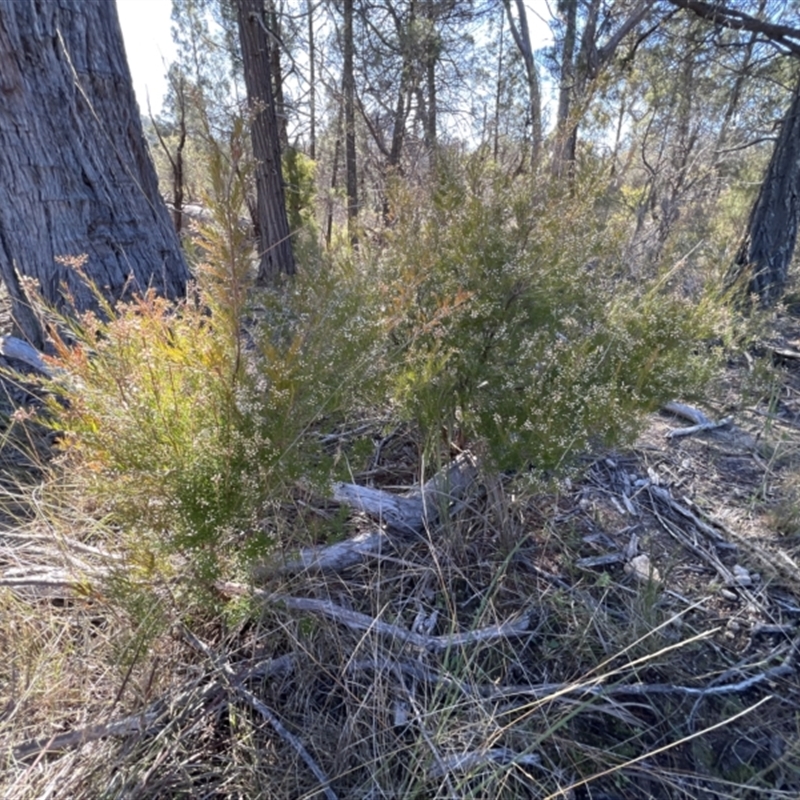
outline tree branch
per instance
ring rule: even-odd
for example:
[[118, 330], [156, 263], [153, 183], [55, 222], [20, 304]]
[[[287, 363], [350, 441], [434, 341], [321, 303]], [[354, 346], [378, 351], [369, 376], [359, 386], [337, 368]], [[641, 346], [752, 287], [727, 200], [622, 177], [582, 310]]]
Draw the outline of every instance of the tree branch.
[[794, 56], [800, 58], [800, 28], [784, 25], [774, 24], [721, 4], [713, 4], [699, 0], [668, 0], [677, 7], [691, 11], [696, 15], [717, 25], [734, 30], [743, 30], [761, 34], [772, 42], [780, 45], [785, 48]]

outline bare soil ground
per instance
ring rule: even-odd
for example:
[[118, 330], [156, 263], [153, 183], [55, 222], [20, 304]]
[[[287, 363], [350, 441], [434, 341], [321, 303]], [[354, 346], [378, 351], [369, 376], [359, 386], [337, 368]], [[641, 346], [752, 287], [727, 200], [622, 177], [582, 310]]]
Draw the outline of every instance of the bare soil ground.
[[[731, 425], [687, 436], [666, 436], [690, 423], [667, 412], [654, 414], [634, 448], [594, 454], [571, 479], [535, 492], [527, 475], [484, 479], [446, 521], [413, 542], [398, 537], [393, 549], [338, 574], [287, 574], [275, 560], [259, 571], [256, 589], [224, 585], [218, 600], [228, 608], [214, 620], [170, 619], [169, 587], [162, 587], [167, 624], [151, 625], [106, 588], [85, 578], [104, 562], [99, 550], [64, 555], [71, 540], [34, 517], [0, 533], [0, 705], [0, 794], [6, 797], [117, 797], [566, 798], [604, 800], [727, 798], [797, 798], [800, 794], [800, 324], [786, 316], [757, 351], [733, 360], [703, 411], [714, 420], [731, 417]], [[286, 522], [310, 542], [340, 525], [342, 537], [374, 530], [375, 522], [306, 496], [287, 511]], [[419, 476], [413, 435], [402, 433], [387, 441], [361, 482], [383, 487], [410, 486]], [[9, 576], [76, 569], [87, 582], [83, 594], [51, 580], [42, 591], [14, 585]]]

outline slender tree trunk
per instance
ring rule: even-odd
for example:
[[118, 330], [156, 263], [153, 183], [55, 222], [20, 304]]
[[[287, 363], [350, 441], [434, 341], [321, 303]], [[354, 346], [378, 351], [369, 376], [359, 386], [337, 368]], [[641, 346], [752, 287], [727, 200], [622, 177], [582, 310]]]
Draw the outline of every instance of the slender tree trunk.
[[[569, 64], [569, 93], [564, 97], [566, 105], [562, 131], [557, 132], [557, 157], [554, 161], [554, 173], [559, 177], [574, 178], [579, 126], [579, 120], [585, 108], [588, 86], [597, 75], [600, 68], [600, 57], [596, 40], [598, 19], [601, 8], [601, 0], [590, 0], [586, 14], [586, 21], [581, 37], [577, 55], [573, 54], [576, 34], [573, 35], [571, 58], [563, 62]], [[577, 0], [569, 0], [567, 27], [575, 24], [575, 16], [577, 12]], [[565, 36], [565, 51], [567, 42]], [[558, 100], [561, 105], [561, 95]]]
[[238, 23], [247, 93], [252, 117], [251, 133], [256, 164], [256, 180], [260, 246], [260, 259], [258, 282], [264, 284], [274, 282], [281, 273], [295, 274], [295, 266], [286, 211], [278, 129], [270, 75], [270, 52], [262, 12], [264, 3], [260, 0], [238, 0]]
[[409, 66], [404, 64], [396, 103], [388, 162], [389, 171], [396, 170], [400, 165], [407, 119], [410, 101], [407, 97], [408, 92], [406, 76]]
[[765, 176], [750, 215], [746, 234], [736, 258], [731, 277], [735, 282], [749, 272], [748, 293], [757, 295], [763, 308], [773, 306], [781, 299], [785, 290], [789, 267], [794, 254], [800, 217], [800, 81], [798, 81], [790, 108], [782, 123]]
[[338, 180], [338, 172], [342, 146], [342, 136], [343, 114], [344, 103], [343, 96], [340, 99], [336, 125], [336, 135], [330, 185], [330, 193], [328, 199], [326, 230], [326, 248], [330, 250], [332, 239], [333, 213], [334, 205], [333, 199]]
[[401, 42], [402, 64], [393, 124], [392, 137], [388, 161], [389, 173], [400, 171], [402, 154], [405, 138], [406, 126], [411, 107], [413, 63], [406, 40], [408, 36], [408, 31], [413, 30], [416, 24], [416, 3], [412, 1], [409, 6], [407, 29], [403, 30], [398, 17], [395, 21], [397, 39]]
[[183, 225], [184, 173], [183, 153], [187, 138], [185, 83], [183, 74], [176, 76], [171, 72], [169, 77], [175, 96], [177, 119], [178, 140], [174, 155], [165, 139], [157, 121], [153, 116], [148, 104], [148, 113], [158, 141], [165, 155], [169, 162], [172, 176], [172, 206], [171, 213], [175, 230], [180, 238]]
[[561, 61], [555, 143], [552, 165], [552, 172], [558, 178], [562, 177], [569, 163], [574, 159], [576, 138], [570, 127], [570, 122], [575, 74], [574, 58], [577, 28], [577, 0], [566, 0], [563, 6], [565, 15], [565, 32], [561, 52]]
[[186, 133], [185, 122], [181, 122], [179, 140], [172, 165], [173, 200], [171, 209], [173, 224], [176, 234], [180, 237], [182, 233], [183, 225], [184, 177], [183, 151], [186, 139]]
[[440, 40], [436, 25], [436, 14], [433, 0], [428, 0], [425, 7], [425, 19], [427, 23], [427, 33], [425, 41], [424, 60], [425, 75], [426, 113], [424, 117], [424, 142], [429, 155], [431, 169], [435, 168], [437, 141], [437, 118], [438, 112], [436, 76], [436, 65], [440, 56]]
[[309, 155], [312, 160], [316, 160], [316, 101], [315, 78], [315, 60], [316, 56], [313, 17], [313, 0], [308, 0], [308, 37], [309, 49], [308, 53], [309, 61], [309, 80], [310, 84], [309, 95], [309, 113], [310, 123], [309, 146]]
[[527, 12], [524, 0], [515, 0], [518, 21], [514, 18], [511, 7], [511, 0], [504, 0], [505, 7], [512, 35], [523, 59], [525, 67], [528, 92], [530, 122], [531, 128], [531, 169], [535, 170], [539, 164], [542, 142], [541, 95], [538, 74], [534, 58], [527, 17]]
[[180, 126], [179, 141], [176, 149], [175, 158], [175, 167], [173, 171], [173, 222], [177, 235], [181, 236], [183, 228], [184, 175], [184, 169], [183, 152], [186, 142], [187, 134], [185, 118], [182, 117], [179, 124]]
[[84, 260], [82, 270], [111, 301], [151, 287], [171, 298], [184, 294], [189, 274], [166, 208], [159, 195], [156, 176], [144, 138], [125, 55], [115, 4], [100, 0], [41, 0], [37, 3], [0, 0], [0, 215], [0, 273], [12, 299], [12, 313], [19, 331], [37, 346], [43, 345], [43, 332], [30, 308], [21, 276], [29, 276], [47, 301], [68, 312], [65, 292], [72, 296], [78, 309], [96, 307], [95, 299], [75, 266]]
[[500, 115], [501, 96], [503, 83], [503, 56], [504, 30], [505, 14], [502, 13], [500, 19], [500, 27], [498, 49], [498, 65], [495, 104], [494, 134], [493, 151], [493, 159], [497, 164], [499, 155], [499, 137]]
[[[574, 52], [577, 35], [577, 0], [565, 0], [566, 23], [562, 54], [561, 74], [556, 134], [556, 143], [552, 167], [553, 174], [557, 177], [574, 175], [574, 166], [577, 152], [578, 124], [592, 91], [593, 83], [612, 59], [625, 38], [634, 32], [654, 7], [654, 0], [639, 0], [628, 8], [628, 12], [609, 28], [607, 19], [601, 20], [600, 16], [604, 6], [603, 0], [588, 0], [584, 7], [584, 25], [577, 57]], [[606, 43], [600, 46], [599, 38], [603, 34]], [[656, 30], [654, 25], [646, 36]]]
[[358, 196], [355, 127], [355, 90], [354, 67], [353, 14], [353, 0], [344, 0], [344, 56], [343, 73], [345, 136], [345, 152], [348, 226], [351, 241], [354, 245], [357, 240], [355, 228], [355, 222], [358, 211]]
[[184, 163], [183, 154], [187, 139], [185, 80], [184, 76], [180, 75], [173, 82], [173, 90], [175, 91], [178, 117], [177, 123], [178, 129], [178, 140], [175, 150], [174, 158], [167, 152], [172, 167], [173, 187], [173, 205], [172, 209], [173, 223], [176, 233], [181, 236], [183, 225], [184, 177]]
[[425, 143], [433, 161], [437, 144], [437, 103], [435, 67], [437, 58], [432, 57], [427, 60], [426, 69], [427, 111], [425, 119]]
[[[404, 62], [396, 104], [392, 132], [392, 136], [384, 176], [385, 185], [395, 175], [402, 174], [401, 158], [405, 137], [406, 123], [411, 104], [407, 88], [407, 79], [410, 67], [408, 62]], [[384, 192], [382, 203], [382, 211], [384, 223], [388, 225], [390, 221], [391, 212], [388, 195]]]

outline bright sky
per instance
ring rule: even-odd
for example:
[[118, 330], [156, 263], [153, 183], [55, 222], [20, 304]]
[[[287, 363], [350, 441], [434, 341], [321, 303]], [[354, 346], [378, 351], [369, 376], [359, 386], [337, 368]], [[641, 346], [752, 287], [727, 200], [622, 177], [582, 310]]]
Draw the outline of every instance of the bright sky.
[[167, 90], [166, 71], [175, 54], [175, 49], [171, 36], [171, 18], [172, 0], [117, 0], [117, 7], [124, 40], [126, 53], [133, 79], [134, 87], [141, 112], [146, 115], [148, 94], [153, 113], [157, 114], [161, 109], [163, 98]]

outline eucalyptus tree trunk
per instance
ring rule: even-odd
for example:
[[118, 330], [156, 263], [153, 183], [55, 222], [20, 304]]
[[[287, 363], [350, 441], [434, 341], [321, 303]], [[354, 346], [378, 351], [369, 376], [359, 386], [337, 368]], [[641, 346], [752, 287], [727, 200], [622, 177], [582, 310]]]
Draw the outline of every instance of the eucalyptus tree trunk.
[[284, 185], [282, 177], [279, 132], [272, 89], [270, 69], [270, 51], [263, 11], [263, 0], [237, 0], [238, 24], [247, 94], [251, 112], [251, 134], [256, 167], [257, 212], [260, 253], [258, 280], [261, 284], [273, 283], [281, 273], [290, 275], [296, 273], [285, 203]]
[[[552, 173], [559, 178], [572, 178], [574, 174], [580, 119], [584, 112], [597, 80], [603, 71], [611, 62], [624, 40], [637, 30], [645, 18], [656, 10], [655, 0], [634, 0], [628, 4], [608, 4], [600, 0], [589, 0], [582, 8], [582, 14], [578, 15], [579, 5], [578, 0], [565, 0], [563, 7], [565, 18], [565, 32], [561, 54], [561, 69], [554, 155]], [[658, 26], [653, 26], [640, 37], [640, 42], [655, 31]], [[579, 15], [583, 24], [582, 32], [578, 35]]]
[[766, 173], [750, 215], [746, 234], [737, 255], [732, 275], [735, 280], [749, 274], [747, 286], [748, 294], [757, 295], [763, 307], [774, 306], [782, 297], [786, 287], [789, 268], [794, 254], [800, 220], [800, 81], [798, 81], [790, 108], [781, 125]]
[[554, 150], [552, 164], [552, 173], [560, 179], [574, 161], [577, 138], [574, 124], [570, 125], [575, 75], [575, 55], [578, 0], [565, 0], [562, 5], [565, 21], [565, 32], [560, 54], [561, 58], [558, 102]]
[[108, 0], [0, 0], [0, 216], [0, 274], [12, 299], [12, 312], [19, 332], [37, 346], [43, 345], [43, 331], [29, 304], [24, 278], [30, 278], [46, 301], [65, 312], [93, 308], [98, 304], [83, 275], [90, 279], [108, 300], [115, 301], [151, 287], [171, 299], [184, 294], [189, 275], [177, 236], [158, 192], [157, 179], [144, 138], [125, 53], [115, 3]]

